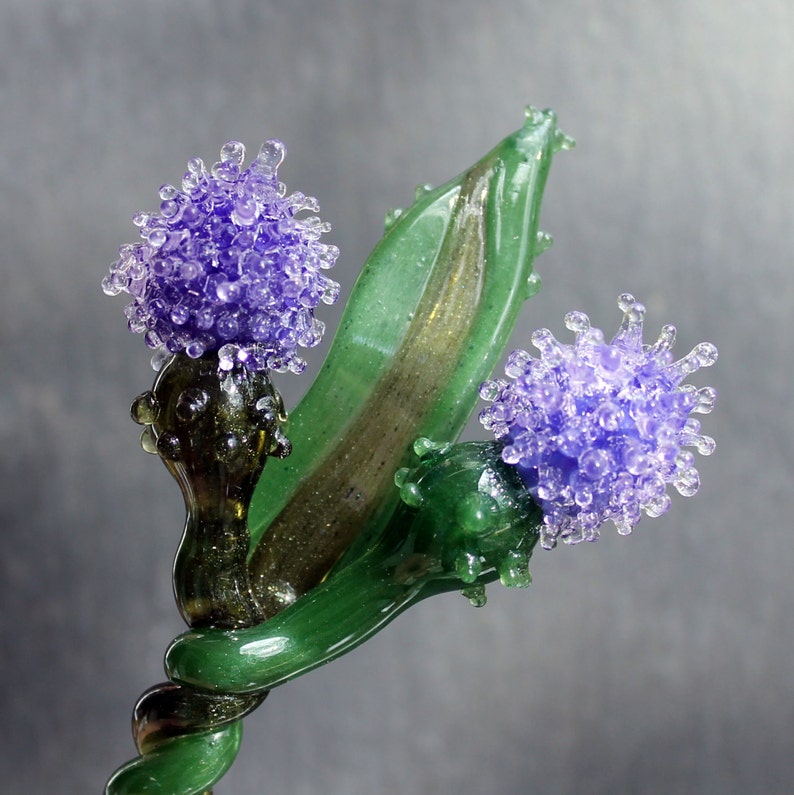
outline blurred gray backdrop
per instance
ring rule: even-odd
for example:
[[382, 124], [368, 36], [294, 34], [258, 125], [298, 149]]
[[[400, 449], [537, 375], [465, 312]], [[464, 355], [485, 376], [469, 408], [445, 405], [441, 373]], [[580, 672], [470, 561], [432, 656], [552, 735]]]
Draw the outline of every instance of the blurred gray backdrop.
[[[342, 253], [336, 271], [346, 296], [391, 207], [410, 204], [415, 184], [445, 182], [522, 124], [525, 103], [554, 107], [578, 149], [557, 156], [549, 181], [542, 222], [557, 242], [537, 263], [545, 288], [528, 304], [513, 342], [526, 346], [531, 329], [545, 325], [563, 337], [562, 314], [582, 308], [604, 329], [616, 328], [618, 292], [631, 290], [648, 305], [649, 335], [667, 321], [679, 326], [679, 353], [710, 339], [720, 348], [720, 363], [694, 380], [720, 389], [719, 410], [703, 423], [719, 442], [716, 456], [700, 461], [702, 493], [624, 540], [610, 529], [599, 544], [536, 553], [529, 592], [492, 588], [488, 605], [478, 612], [455, 594], [423, 603], [354, 653], [275, 692], [247, 724], [242, 754], [216, 793], [349, 795], [404, 792], [509, 795], [517, 793], [789, 793], [794, 786], [794, 677], [791, 402], [794, 7], [789, 0], [668, 0], [649, 3], [521, 0], [276, 2], [4, 0], [0, 4], [0, 410], [2, 553], [0, 577], [2, 640], [0, 790], [17, 793], [97, 793], [112, 770], [133, 754], [128, 715], [140, 691], [162, 679], [161, 654], [181, 627], [170, 591], [170, 566], [184, 520], [181, 496], [159, 461], [142, 453], [126, 407], [153, 379], [143, 341], [126, 332], [121, 299], [104, 298], [98, 285], [119, 244], [136, 239], [131, 214], [156, 207], [159, 184], [179, 180], [189, 157], [214, 159], [222, 142], [237, 137], [254, 150], [265, 137], [280, 137], [290, 149], [281, 174], [290, 187], [318, 196]], [[306, 388], [328, 343], [305, 376], [278, 379], [290, 405]], [[333, 325], [344, 303], [322, 314]]]

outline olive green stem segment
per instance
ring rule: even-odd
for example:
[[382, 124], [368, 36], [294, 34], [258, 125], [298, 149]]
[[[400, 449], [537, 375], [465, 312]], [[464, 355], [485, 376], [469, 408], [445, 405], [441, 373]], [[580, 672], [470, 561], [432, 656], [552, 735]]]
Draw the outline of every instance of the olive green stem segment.
[[225, 774], [237, 755], [242, 735], [242, 721], [237, 721], [214, 731], [186, 735], [168, 740], [151, 753], [136, 758], [117, 770], [106, 786], [105, 795], [195, 795], [206, 792]]
[[273, 618], [255, 627], [237, 630], [200, 629], [187, 632], [175, 640], [166, 656], [166, 669], [174, 682], [222, 693], [256, 693], [284, 683], [351, 650], [379, 630], [412, 604], [437, 593], [461, 589], [477, 604], [484, 604], [484, 585], [498, 578], [508, 587], [529, 585], [529, 558], [538, 536], [541, 511], [529, 496], [517, 472], [501, 460], [502, 444], [473, 442], [442, 447], [421, 439], [415, 447], [425, 456], [416, 468], [399, 472], [401, 503], [379, 541], [364, 555], [332, 573], [327, 580]]
[[152, 390], [138, 397], [132, 407], [133, 420], [145, 426], [142, 438], [144, 448], [157, 453], [179, 484], [185, 500], [187, 520], [174, 565], [174, 591], [181, 614], [189, 626], [249, 626], [264, 618], [250, 587], [247, 558], [250, 542], [247, 519], [252, 492], [269, 456], [281, 457], [289, 452], [289, 444], [279, 427], [283, 414], [281, 399], [265, 371], [253, 372], [238, 364], [224, 370], [215, 351], [193, 360], [182, 352], [171, 358], [160, 371]]
[[549, 244], [548, 237], [538, 232], [540, 203], [553, 154], [574, 143], [559, 131], [554, 112], [529, 109], [525, 125], [458, 178], [433, 191], [420, 190], [414, 204], [405, 211], [392, 213], [386, 233], [369, 258], [354, 289], [324, 367], [302, 402], [290, 415], [289, 435], [295, 451], [287, 461], [267, 468], [257, 485], [248, 515], [253, 548], [250, 561], [252, 588], [267, 617], [271, 616], [319, 583], [357, 536], [361, 538], [348, 557], [354, 560], [386, 523], [397, 502], [391, 485], [393, 471], [404, 465], [411, 440], [420, 435], [455, 440], [476, 404], [478, 383], [488, 377], [509, 336], [522, 302], [540, 287], [532, 269], [533, 257]]

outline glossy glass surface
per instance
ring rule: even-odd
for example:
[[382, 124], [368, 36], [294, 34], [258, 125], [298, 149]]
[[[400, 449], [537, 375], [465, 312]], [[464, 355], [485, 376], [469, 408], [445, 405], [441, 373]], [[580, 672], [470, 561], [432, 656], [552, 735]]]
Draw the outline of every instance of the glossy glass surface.
[[242, 722], [238, 721], [214, 731], [197, 733], [170, 739], [151, 752], [132, 760], [115, 772], [106, 786], [106, 795], [196, 795], [207, 792], [225, 774], [237, 755], [242, 735]]
[[553, 154], [573, 142], [559, 131], [553, 112], [528, 109], [525, 125], [461, 176], [433, 191], [421, 191], [412, 207], [393, 215], [384, 237], [369, 258], [354, 289], [324, 367], [300, 405], [290, 413], [289, 435], [295, 450], [288, 460], [265, 471], [256, 488], [249, 513], [252, 541], [251, 578], [258, 600], [270, 616], [319, 583], [339, 557], [353, 544], [350, 555], [356, 557], [388, 519], [398, 499], [392, 484], [393, 473], [407, 462], [412, 441], [419, 436], [455, 441], [476, 404], [478, 383], [488, 377], [505, 344], [523, 301], [540, 287], [531, 265], [536, 254], [550, 243], [538, 229], [541, 198]]
[[247, 626], [264, 618], [249, 585], [246, 558], [249, 546], [247, 518], [251, 495], [268, 456], [282, 456], [289, 452], [289, 444], [278, 426], [283, 415], [282, 402], [265, 371], [253, 372], [239, 365], [224, 370], [215, 351], [194, 360], [182, 352], [171, 358], [160, 371], [152, 391], [142, 394], [132, 405], [132, 418], [146, 426], [142, 441], [156, 451], [180, 486], [185, 500], [187, 517], [183, 536], [174, 565], [174, 590], [182, 616], [190, 626]]

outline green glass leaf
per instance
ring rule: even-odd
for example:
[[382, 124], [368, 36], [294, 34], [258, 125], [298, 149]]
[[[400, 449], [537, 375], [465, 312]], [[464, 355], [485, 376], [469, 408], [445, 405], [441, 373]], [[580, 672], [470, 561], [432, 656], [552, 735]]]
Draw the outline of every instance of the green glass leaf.
[[411, 441], [419, 436], [455, 441], [476, 404], [478, 384], [489, 376], [506, 343], [523, 301], [538, 290], [539, 282], [532, 269], [534, 256], [548, 245], [548, 238], [537, 230], [541, 199], [553, 154], [574, 143], [558, 129], [554, 112], [529, 109], [524, 126], [459, 177], [435, 190], [421, 191], [411, 208], [390, 215], [388, 230], [369, 258], [355, 286], [326, 362], [308, 393], [292, 413], [287, 431], [295, 452], [285, 461], [268, 467], [256, 487], [249, 513], [251, 583], [267, 615], [273, 615], [320, 582], [357, 537], [351, 555], [355, 558], [380, 531], [395, 507], [399, 495], [392, 482], [393, 473], [408, 460]]

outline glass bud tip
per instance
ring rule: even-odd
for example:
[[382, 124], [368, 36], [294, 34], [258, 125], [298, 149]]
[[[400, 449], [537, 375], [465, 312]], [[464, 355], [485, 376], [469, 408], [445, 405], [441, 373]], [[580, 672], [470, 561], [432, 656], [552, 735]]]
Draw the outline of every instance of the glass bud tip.
[[528, 489], [544, 511], [540, 545], [550, 550], [560, 539], [569, 544], [597, 540], [602, 523], [611, 519], [621, 534], [629, 534], [643, 514], [657, 518], [669, 509], [668, 483], [686, 497], [698, 492], [699, 478], [691, 448], [706, 456], [714, 452], [715, 440], [700, 433], [700, 421], [689, 415], [710, 413], [715, 403], [716, 390], [682, 383], [688, 375], [717, 361], [717, 350], [711, 343], [702, 343], [676, 362], [671, 351], [675, 338], [675, 327], [667, 324], [654, 344], [642, 344], [644, 307], [627, 293], [617, 299], [624, 318], [612, 342], [606, 343], [602, 330], [592, 327], [586, 314], [572, 311], [565, 318], [565, 326], [576, 335], [573, 344], [560, 343], [547, 328], [533, 332], [532, 343], [539, 351], [539, 358], [517, 349], [508, 358], [505, 373], [508, 378], [483, 382], [480, 396], [491, 404], [480, 413], [480, 423], [506, 444], [501, 452], [504, 461], [517, 467]]
[[[331, 228], [314, 214], [320, 209], [315, 199], [298, 192], [287, 195], [285, 185], [278, 181], [278, 168], [287, 150], [279, 140], [265, 141], [253, 162], [244, 169], [245, 147], [234, 140], [221, 147], [220, 160], [208, 169], [200, 158], [190, 159], [180, 188], [168, 184], [161, 186], [159, 212], [137, 214], [133, 219], [143, 241], [122, 246], [101, 286], [109, 296], [126, 292], [134, 299], [125, 309], [130, 331], [144, 334], [146, 344], [156, 351], [153, 364], [181, 351], [196, 359], [208, 350], [222, 350], [226, 359], [231, 356], [250, 369], [301, 372], [306, 366], [297, 349], [317, 346], [324, 334], [324, 324], [313, 315], [319, 303], [335, 303], [340, 287], [323, 272], [334, 265], [339, 249], [320, 242], [320, 236]], [[297, 218], [303, 210], [313, 214]]]

